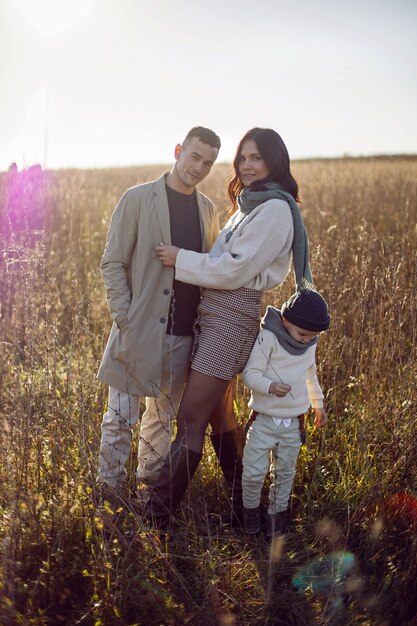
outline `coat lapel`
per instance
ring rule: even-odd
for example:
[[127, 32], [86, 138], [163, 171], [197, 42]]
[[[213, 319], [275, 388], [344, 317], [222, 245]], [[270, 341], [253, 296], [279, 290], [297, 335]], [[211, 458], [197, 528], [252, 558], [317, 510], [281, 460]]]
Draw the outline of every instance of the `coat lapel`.
[[159, 226], [161, 231], [161, 242], [167, 245], [171, 245], [170, 219], [168, 203], [165, 186], [165, 182], [166, 172], [160, 178], [155, 181], [154, 188], [154, 208]]
[[[153, 190], [154, 196], [154, 208], [161, 235], [161, 243], [168, 245], [172, 245], [170, 226], [170, 218], [168, 202], [165, 185], [166, 172], [160, 178], [155, 181]], [[208, 252], [218, 234], [218, 224], [217, 217], [214, 216], [212, 208], [208, 201], [197, 191], [196, 195], [199, 212], [202, 241], [203, 243], [203, 252]]]

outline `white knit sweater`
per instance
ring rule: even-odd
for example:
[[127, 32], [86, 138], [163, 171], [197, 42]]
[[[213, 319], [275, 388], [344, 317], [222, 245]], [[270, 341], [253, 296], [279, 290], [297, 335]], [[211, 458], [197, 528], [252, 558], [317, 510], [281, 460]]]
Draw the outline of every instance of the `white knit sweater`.
[[[242, 375], [243, 382], [252, 391], [249, 403], [250, 408], [270, 417], [292, 418], [305, 413], [311, 404], [313, 408], [323, 408], [323, 394], [317, 378], [315, 360], [316, 344], [308, 348], [304, 354], [292, 355], [283, 348], [274, 333], [265, 329], [261, 329]], [[291, 386], [291, 392], [282, 398], [269, 393], [269, 387], [272, 382], [283, 382]]]
[[[293, 220], [288, 203], [280, 199], [271, 199], [257, 207], [246, 216], [239, 210], [228, 221], [215, 242], [209, 253], [203, 254], [181, 249], [177, 255], [175, 271], [175, 278], [180, 281], [208, 288], [229, 290], [245, 287], [263, 291], [274, 287], [282, 283], [289, 271], [293, 236]], [[228, 242], [226, 242], [226, 235], [239, 223]]]

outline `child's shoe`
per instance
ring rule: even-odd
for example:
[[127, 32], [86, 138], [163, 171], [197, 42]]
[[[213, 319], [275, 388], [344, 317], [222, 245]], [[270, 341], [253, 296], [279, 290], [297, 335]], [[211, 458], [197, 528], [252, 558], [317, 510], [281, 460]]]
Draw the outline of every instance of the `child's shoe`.
[[267, 529], [266, 536], [269, 540], [277, 536], [285, 536], [287, 532], [288, 518], [288, 509], [274, 514], [269, 515], [270, 522]]
[[260, 506], [254, 508], [249, 508], [243, 507], [243, 520], [244, 530], [247, 534], [251, 535], [255, 535], [260, 532], [261, 524], [261, 517]]

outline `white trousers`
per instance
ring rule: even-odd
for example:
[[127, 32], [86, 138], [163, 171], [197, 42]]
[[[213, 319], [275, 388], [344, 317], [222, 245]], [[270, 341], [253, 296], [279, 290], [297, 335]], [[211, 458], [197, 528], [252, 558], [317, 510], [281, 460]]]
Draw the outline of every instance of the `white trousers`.
[[[163, 367], [160, 394], [158, 398], [146, 398], [146, 407], [141, 420], [137, 474], [139, 482], [151, 487], [158, 475], [168, 451], [172, 436], [173, 419], [176, 414], [189, 370], [189, 363], [192, 340], [191, 336], [175, 336], [167, 335], [164, 340]], [[109, 387], [108, 407], [102, 421], [98, 481], [106, 484], [117, 490], [122, 489], [126, 479], [126, 464], [131, 451], [133, 428], [138, 422], [140, 397]]]
[[248, 431], [243, 456], [243, 474], [242, 478], [243, 498], [243, 505], [247, 508], [256, 508], [260, 503], [262, 487], [269, 467], [271, 479], [269, 493], [269, 503], [268, 514], [274, 514], [286, 510], [293, 485], [297, 459], [301, 444], [298, 418], [291, 419], [291, 423], [287, 428], [282, 422], [278, 427], [270, 416], [258, 414]]

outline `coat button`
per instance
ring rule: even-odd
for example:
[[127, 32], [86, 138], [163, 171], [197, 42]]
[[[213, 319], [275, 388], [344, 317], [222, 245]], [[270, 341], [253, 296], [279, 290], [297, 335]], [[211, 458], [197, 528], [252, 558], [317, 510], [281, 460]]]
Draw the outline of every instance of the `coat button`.
[[170, 290], [167, 288], [166, 287], [163, 291], [164, 296], [165, 295], [169, 295], [170, 294]]
[[166, 318], [162, 317], [160, 319], [160, 323], [163, 324], [166, 322]]

